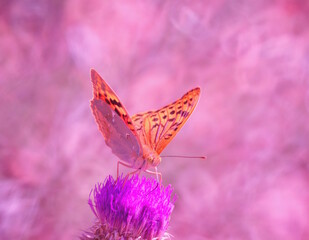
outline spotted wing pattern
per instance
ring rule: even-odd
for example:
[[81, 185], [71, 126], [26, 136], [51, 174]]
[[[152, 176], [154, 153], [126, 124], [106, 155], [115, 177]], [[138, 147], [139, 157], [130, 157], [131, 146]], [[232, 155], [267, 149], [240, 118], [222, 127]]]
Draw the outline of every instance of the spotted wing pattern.
[[91, 69], [91, 77], [93, 85], [94, 97], [94, 99], [99, 99], [103, 101], [108, 104], [113, 111], [121, 118], [122, 118], [124, 122], [128, 125], [129, 129], [137, 136], [134, 126], [130, 117], [124, 106], [121, 103], [118, 97], [114, 92], [98, 73], [93, 69]]
[[156, 111], [150, 111], [143, 113], [137, 114], [132, 117], [132, 120], [143, 144], [150, 146], [153, 150], [154, 149], [159, 155], [168, 144], [175, 136], [188, 119], [192, 113], [195, 107], [198, 102], [200, 94], [200, 88], [195, 88], [185, 94], [183, 97], [169, 105], [166, 106]]
[[122, 160], [129, 163], [133, 166], [140, 163], [135, 162], [142, 153], [142, 149], [140, 141], [134, 126], [133, 127], [132, 121], [124, 107], [122, 105], [119, 99], [113, 91], [95, 70], [91, 70], [91, 76], [93, 84], [94, 96], [91, 102], [91, 108], [99, 128], [104, 137], [106, 143], [112, 150], [112, 152]]

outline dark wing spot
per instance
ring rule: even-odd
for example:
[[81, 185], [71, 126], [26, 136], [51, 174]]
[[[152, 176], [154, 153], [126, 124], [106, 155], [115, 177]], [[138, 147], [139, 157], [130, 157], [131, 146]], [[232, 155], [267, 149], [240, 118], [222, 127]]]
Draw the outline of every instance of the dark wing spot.
[[169, 139], [173, 134], [169, 133], [170, 134], [166, 134], [164, 137], [165, 139]]
[[188, 101], [186, 100], [185, 99], [184, 104], [187, 104]]
[[179, 107], [178, 105], [178, 109], [181, 109], [182, 108], [181, 104]]
[[106, 98], [105, 101], [109, 106], [111, 104], [109, 100]]
[[119, 111], [116, 107], [115, 109], [115, 111], [120, 117], [120, 112]]
[[177, 115], [182, 113], [182, 110], [178, 110], [180, 111], [176, 112]]
[[158, 118], [153, 118], [152, 121], [158, 121]]
[[180, 126], [182, 122], [176, 122], [172, 124], [171, 127], [175, 127], [174, 128], [179, 126], [179, 124]]
[[175, 118], [172, 118], [167, 121], [170, 121], [171, 122], [175, 120]]
[[157, 122], [155, 125], [153, 125], [151, 129], [153, 129], [160, 126], [159, 125]]
[[174, 107], [175, 106], [170, 106], [169, 109], [173, 109]]
[[186, 117], [189, 113], [187, 111], [183, 111], [185, 112], [182, 112], [181, 116]]
[[167, 115], [165, 115], [161, 118], [166, 119], [167, 117]]
[[175, 113], [175, 110], [174, 110], [169, 113], [172, 115]]
[[110, 99], [110, 100], [113, 105], [117, 105], [118, 107], [122, 107], [122, 104], [116, 100], [112, 99]]

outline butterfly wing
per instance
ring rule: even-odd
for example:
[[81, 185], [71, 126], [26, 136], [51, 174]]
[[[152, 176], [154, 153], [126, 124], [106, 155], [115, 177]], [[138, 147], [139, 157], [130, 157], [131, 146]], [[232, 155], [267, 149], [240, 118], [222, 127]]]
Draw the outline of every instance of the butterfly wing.
[[94, 96], [91, 102], [91, 108], [96, 121], [100, 130], [104, 137], [106, 144], [111, 148], [112, 152], [122, 160], [134, 165], [136, 160], [141, 153], [142, 150], [138, 135], [137, 134], [135, 128], [129, 115], [117, 96], [113, 91], [97, 72], [92, 69], [91, 72], [91, 77], [93, 85]]
[[188, 92], [182, 97], [176, 101], [171, 104], [164, 107], [156, 111], [151, 111], [134, 115], [132, 118], [136, 130], [140, 137], [143, 141], [143, 144], [146, 144], [156, 151], [159, 155], [163, 150], [179, 131], [188, 119], [198, 102], [200, 94], [200, 88], [195, 88]]

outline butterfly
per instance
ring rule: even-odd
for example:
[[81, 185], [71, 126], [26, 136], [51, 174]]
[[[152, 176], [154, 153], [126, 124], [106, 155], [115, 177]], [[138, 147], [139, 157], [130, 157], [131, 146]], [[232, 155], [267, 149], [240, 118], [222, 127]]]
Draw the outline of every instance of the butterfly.
[[[189, 91], [176, 101], [157, 110], [139, 113], [131, 117], [115, 93], [111, 88], [95, 70], [91, 68], [91, 78], [93, 86], [93, 98], [91, 101], [91, 108], [99, 129], [103, 135], [107, 146], [109, 146], [114, 154], [120, 159], [117, 164], [117, 178], [119, 175], [119, 164], [135, 169], [131, 174], [142, 170], [160, 177], [160, 182], [163, 176], [157, 171], [157, 167], [161, 161], [160, 154], [175, 136], [179, 131], [191, 115], [199, 100], [201, 89], [198, 87]], [[155, 168], [155, 172], [148, 170], [152, 167]]]

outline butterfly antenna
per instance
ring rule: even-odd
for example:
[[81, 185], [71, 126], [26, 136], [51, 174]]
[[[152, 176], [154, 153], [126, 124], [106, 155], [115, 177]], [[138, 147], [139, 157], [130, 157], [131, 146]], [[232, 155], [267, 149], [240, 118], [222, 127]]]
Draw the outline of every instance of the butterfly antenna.
[[164, 158], [168, 157], [172, 157], [177, 158], [175, 157], [180, 158], [188, 158], [201, 159], [205, 159], [208, 157], [204, 156], [188, 156], [174, 155], [169, 155], [165, 156], [160, 156]]

